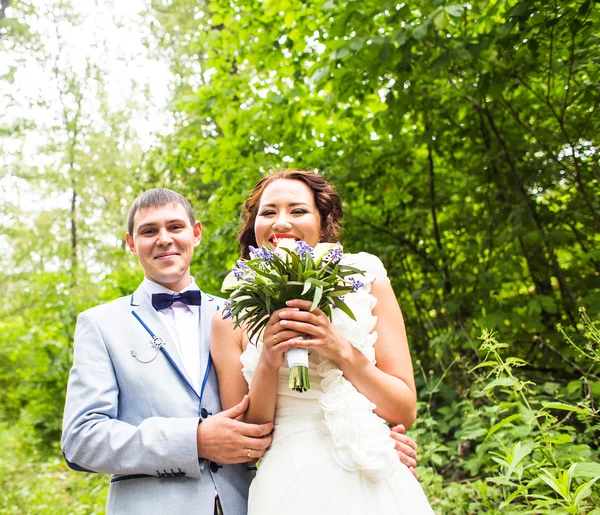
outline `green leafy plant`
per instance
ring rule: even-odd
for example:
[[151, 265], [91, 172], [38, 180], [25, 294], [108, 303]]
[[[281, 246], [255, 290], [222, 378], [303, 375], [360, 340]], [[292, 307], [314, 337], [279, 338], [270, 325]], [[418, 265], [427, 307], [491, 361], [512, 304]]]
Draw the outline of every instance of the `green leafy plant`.
[[[600, 504], [600, 462], [596, 442], [600, 424], [600, 415], [590, 394], [578, 399], [577, 381], [562, 386], [552, 381], [537, 384], [525, 376], [526, 362], [519, 358], [502, 356], [508, 346], [498, 341], [495, 333], [484, 329], [480, 349], [483, 358], [480, 364], [465, 370], [473, 386], [463, 391], [463, 400], [447, 405], [436, 406], [436, 396], [447, 394], [443, 379], [461, 364], [462, 359], [456, 358], [444, 368], [443, 375], [427, 374], [420, 366], [424, 385], [423, 400], [420, 405], [425, 412], [414, 428], [426, 466], [421, 478], [430, 496], [441, 513], [451, 512], [468, 514], [485, 513], [577, 514], [600, 513], [592, 508]], [[577, 367], [597, 365], [597, 342], [593, 339], [598, 330], [588, 317], [583, 317], [583, 332], [589, 338]]]

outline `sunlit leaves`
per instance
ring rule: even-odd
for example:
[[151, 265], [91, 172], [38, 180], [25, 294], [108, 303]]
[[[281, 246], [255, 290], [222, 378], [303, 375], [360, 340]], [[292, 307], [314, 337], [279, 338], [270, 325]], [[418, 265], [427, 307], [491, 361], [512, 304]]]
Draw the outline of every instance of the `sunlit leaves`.
[[[593, 110], [598, 100], [596, 67], [590, 66], [599, 47], [592, 35], [599, 19], [592, 6], [573, 1], [548, 4], [534, 0], [462, 4], [438, 2], [414, 4], [372, 1], [350, 2], [328, 0], [311, 3], [290, 1], [287, 9], [276, 9], [273, 3], [236, 2], [236, 16], [227, 5], [212, 2], [208, 10], [231, 22], [198, 36], [196, 44], [206, 52], [205, 68], [219, 71], [180, 107], [189, 124], [172, 139], [175, 151], [167, 154], [168, 174], [178, 177], [187, 194], [197, 197], [208, 229], [196, 268], [198, 277], [215, 290], [224, 273], [218, 271], [222, 262], [232, 263], [238, 253], [234, 241], [240, 201], [262, 172], [275, 166], [316, 167], [337, 185], [345, 201], [346, 248], [372, 251], [382, 256], [401, 302], [413, 348], [419, 354], [448, 349], [480, 324], [494, 327], [522, 343], [540, 333], [553, 335], [556, 322], [573, 317], [572, 296], [599, 309], [596, 281], [590, 280], [598, 271], [596, 226], [598, 185], [593, 172], [598, 123]], [[530, 360], [562, 368], [561, 362], [535, 346]]]

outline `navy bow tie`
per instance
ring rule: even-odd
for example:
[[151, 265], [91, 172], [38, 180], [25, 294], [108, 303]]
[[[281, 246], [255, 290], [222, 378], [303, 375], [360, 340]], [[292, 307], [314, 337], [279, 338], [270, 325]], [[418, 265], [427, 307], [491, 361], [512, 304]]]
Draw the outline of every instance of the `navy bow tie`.
[[194, 305], [201, 306], [201, 294], [199, 290], [189, 290], [182, 293], [169, 294], [163, 293], [157, 293], [152, 295], [152, 306], [158, 311], [171, 307], [174, 302], [181, 302], [187, 305]]

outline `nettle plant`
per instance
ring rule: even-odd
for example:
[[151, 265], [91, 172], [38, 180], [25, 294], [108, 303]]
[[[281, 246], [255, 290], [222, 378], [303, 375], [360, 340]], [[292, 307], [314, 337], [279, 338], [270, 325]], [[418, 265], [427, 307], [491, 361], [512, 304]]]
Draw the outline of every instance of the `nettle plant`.
[[523, 378], [517, 370], [527, 364], [522, 359], [502, 356], [508, 345], [498, 342], [494, 333], [484, 330], [480, 350], [485, 359], [469, 371], [472, 382], [469, 395], [461, 401], [433, 410], [434, 396], [443, 391], [443, 380], [450, 367], [438, 378], [424, 376], [426, 401], [422, 403], [422, 416], [416, 424], [414, 433], [420, 445], [421, 460], [426, 466], [422, 481], [439, 513], [463, 513], [600, 514], [600, 464], [597, 438], [600, 433], [600, 413], [595, 403], [600, 382], [593, 372], [600, 364], [600, 332], [583, 312], [585, 345], [575, 344], [571, 338], [566, 339], [579, 350], [581, 359], [572, 365], [582, 372], [580, 380], [571, 382], [564, 386], [554, 382], [545, 382], [539, 385]]

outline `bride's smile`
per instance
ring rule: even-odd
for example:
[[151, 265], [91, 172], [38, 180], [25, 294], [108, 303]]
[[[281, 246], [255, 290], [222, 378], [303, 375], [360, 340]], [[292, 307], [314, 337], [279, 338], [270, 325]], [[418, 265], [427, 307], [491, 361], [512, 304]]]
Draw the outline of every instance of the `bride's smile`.
[[321, 239], [321, 218], [315, 202], [312, 190], [302, 181], [286, 179], [280, 179], [273, 182], [266, 187], [261, 197], [254, 228], [256, 241], [260, 245], [269, 242], [273, 244], [278, 240], [286, 238], [293, 238], [297, 240], [302, 240], [314, 247]]
[[299, 241], [299, 238], [290, 233], [278, 233], [271, 235], [269, 238], [269, 242], [272, 244], [277, 245], [281, 240], [286, 239], [294, 239], [295, 241]]

